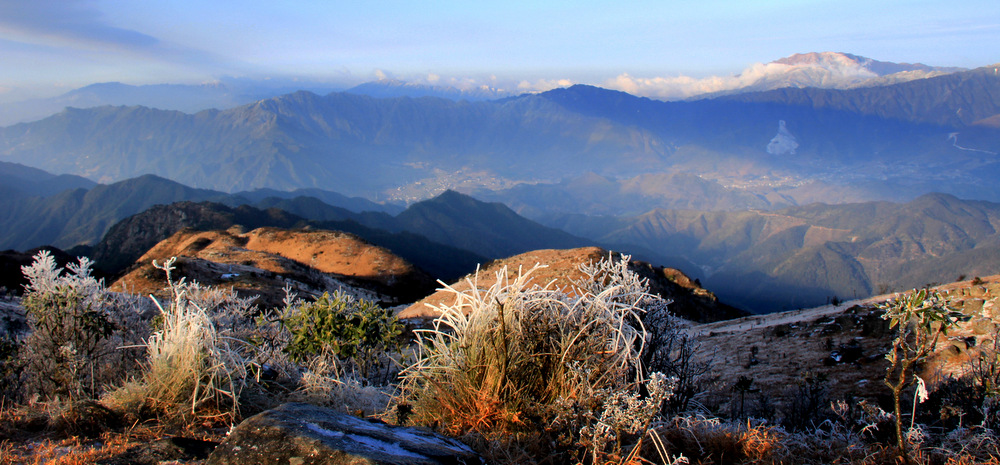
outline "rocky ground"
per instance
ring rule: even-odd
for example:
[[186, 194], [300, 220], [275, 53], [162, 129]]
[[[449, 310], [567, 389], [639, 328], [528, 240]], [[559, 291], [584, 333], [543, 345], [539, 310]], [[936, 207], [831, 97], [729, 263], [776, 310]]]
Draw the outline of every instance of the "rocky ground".
[[[781, 417], [782, 411], [789, 409], [795, 399], [802, 396], [806, 377], [824, 376], [827, 401], [844, 400], [854, 402], [861, 399], [884, 401], [890, 393], [882, 382], [888, 363], [883, 356], [889, 349], [892, 336], [876, 305], [894, 298], [899, 294], [888, 294], [842, 304], [691, 325], [686, 330], [698, 343], [695, 361], [710, 365], [710, 374], [705, 380], [708, 389], [697, 399], [711, 409], [726, 411], [740, 398], [734, 389], [741, 377], [752, 379], [751, 392], [744, 394], [744, 410]], [[981, 350], [992, 347], [1000, 317], [1000, 275], [948, 284], [936, 288], [944, 293], [950, 305], [971, 318], [938, 342], [934, 357], [921, 369], [920, 375], [932, 388], [950, 377], [958, 377], [970, 368], [969, 361]]]

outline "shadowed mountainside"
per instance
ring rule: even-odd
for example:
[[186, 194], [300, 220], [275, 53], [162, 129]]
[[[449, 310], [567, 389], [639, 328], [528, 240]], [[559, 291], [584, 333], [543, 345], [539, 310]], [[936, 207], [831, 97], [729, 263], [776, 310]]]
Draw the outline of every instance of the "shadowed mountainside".
[[960, 275], [989, 275], [1000, 271], [1000, 203], [964, 200], [942, 194], [930, 194], [904, 204], [881, 202], [835, 205], [816, 204], [773, 211], [713, 212], [682, 210], [656, 210], [629, 219], [570, 216], [551, 218], [547, 225], [562, 228], [605, 244], [633, 244], [663, 253], [675, 253], [703, 268], [707, 276], [702, 281], [726, 301], [762, 312], [800, 308], [821, 304], [836, 296], [841, 299], [867, 296], [882, 291], [915, 287], [930, 283], [950, 282]]

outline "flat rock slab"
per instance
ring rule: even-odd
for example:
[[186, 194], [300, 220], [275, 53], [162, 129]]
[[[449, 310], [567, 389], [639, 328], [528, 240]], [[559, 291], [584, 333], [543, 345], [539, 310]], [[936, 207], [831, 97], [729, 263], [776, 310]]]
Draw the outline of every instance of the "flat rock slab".
[[208, 458], [205, 465], [245, 465], [253, 463], [301, 465], [369, 464], [484, 464], [482, 458], [461, 442], [421, 429], [393, 426], [377, 421], [369, 421], [320, 407], [302, 403], [287, 403], [249, 418], [236, 427]]

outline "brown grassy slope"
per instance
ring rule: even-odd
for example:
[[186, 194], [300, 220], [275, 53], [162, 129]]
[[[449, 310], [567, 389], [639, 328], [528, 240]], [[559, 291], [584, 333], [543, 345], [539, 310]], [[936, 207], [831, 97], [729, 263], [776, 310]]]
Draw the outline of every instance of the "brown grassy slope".
[[[579, 268], [580, 264], [598, 261], [609, 256], [608, 251], [598, 247], [584, 247], [572, 249], [551, 249], [537, 250], [490, 262], [479, 270], [480, 283], [494, 281], [496, 271], [506, 265], [512, 276], [519, 274], [518, 270], [528, 271], [537, 264], [547, 265], [532, 274], [532, 282], [539, 285], [545, 285], [551, 282], [557, 288], [563, 288], [572, 293], [571, 283], [584, 277]], [[704, 289], [678, 270], [653, 266], [647, 263], [634, 260], [630, 262], [632, 270], [648, 280], [652, 292], [674, 301], [670, 308], [677, 316], [696, 321], [712, 321], [743, 316], [742, 312], [718, 301], [713, 294]], [[448, 300], [452, 295], [441, 290], [415, 303], [398, 314], [399, 318], [434, 318], [438, 312], [430, 307], [453, 303]], [[450, 285], [457, 290], [469, 290], [469, 281], [475, 275], [470, 275]]]
[[[290, 279], [299, 294], [313, 295], [341, 287], [366, 289], [371, 298], [390, 304], [412, 301], [432, 290], [432, 278], [384, 248], [374, 246], [348, 233], [319, 230], [286, 230], [275, 228], [261, 228], [244, 233], [236, 227], [226, 231], [197, 231], [185, 229], [162, 241], [143, 255], [128, 273], [115, 283], [114, 287], [123, 286], [130, 292], [148, 293], [160, 291], [165, 285], [163, 273], [151, 267], [152, 260], [162, 262], [174, 256], [179, 256], [177, 276], [207, 284], [230, 285], [243, 293], [261, 295], [267, 306], [281, 301], [283, 284]], [[228, 273], [240, 276], [224, 278]]]
[[[799, 387], [806, 373], [828, 377], [829, 401], [851, 397], [875, 400], [888, 398], [889, 392], [882, 382], [888, 364], [884, 358], [894, 335], [875, 306], [898, 295], [892, 294], [846, 303], [836, 307], [830, 305], [811, 309], [750, 316], [738, 319], [691, 326], [688, 331], [701, 346], [695, 357], [697, 361], [711, 364], [711, 384], [698, 400], [713, 408], [728, 411], [728, 403], [737, 398], [732, 389], [741, 375], [753, 378], [753, 386], [761, 392], [747, 397], [747, 411], [757, 408], [758, 394], [765, 394], [779, 415], [801, 394]], [[937, 287], [945, 294], [951, 306], [969, 315], [973, 319], [948, 333], [948, 337], [939, 341], [935, 354], [919, 373], [932, 386], [950, 376], [958, 376], [969, 368], [968, 361], [976, 356], [984, 346], [991, 346], [995, 328], [1000, 319], [1000, 276], [983, 278], [983, 284], [973, 285], [970, 280]]]

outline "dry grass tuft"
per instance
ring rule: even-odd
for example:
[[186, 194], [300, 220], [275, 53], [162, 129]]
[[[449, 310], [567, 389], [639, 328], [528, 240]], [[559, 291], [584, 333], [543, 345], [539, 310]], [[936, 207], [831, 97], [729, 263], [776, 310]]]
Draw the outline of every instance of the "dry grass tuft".
[[545, 408], [562, 399], [574, 399], [583, 404], [600, 401], [595, 397], [602, 391], [634, 384], [626, 381], [637, 358], [636, 341], [642, 341], [642, 334], [629, 324], [629, 320], [638, 321], [634, 309], [612, 300], [612, 293], [591, 295], [573, 301], [559, 291], [545, 287], [529, 287], [532, 269], [512, 278], [505, 268], [497, 272], [495, 282], [485, 290], [480, 287], [477, 275], [468, 292], [455, 291], [455, 305], [439, 307], [441, 314], [433, 330], [418, 330], [419, 361], [403, 372], [415, 408], [416, 420], [425, 424], [438, 424], [451, 433], [458, 434], [474, 431], [484, 434], [522, 430], [531, 425], [532, 417], [546, 415]]
[[170, 281], [171, 259], [160, 268], [166, 271], [174, 299], [166, 309], [157, 302], [162, 318], [162, 327], [147, 340], [148, 367], [140, 378], [127, 383], [106, 397], [106, 401], [140, 418], [153, 414], [171, 419], [190, 421], [197, 418], [229, 422], [239, 417], [239, 398], [250, 379], [249, 367], [254, 364], [251, 351], [245, 350], [249, 345], [239, 340], [221, 336], [205, 310], [187, 298], [183, 281], [176, 283]]
[[659, 374], [647, 378], [639, 361], [648, 336], [641, 322], [644, 311], [665, 311], [666, 302], [648, 293], [646, 283], [627, 268], [628, 258], [610, 259], [580, 267], [586, 278], [576, 283], [572, 297], [550, 285], [532, 285], [531, 276], [540, 266], [512, 275], [502, 267], [491, 282], [481, 282], [478, 272], [469, 282], [466, 292], [446, 286], [452, 305], [438, 305], [433, 330], [418, 330], [418, 361], [403, 371], [403, 403], [413, 407], [413, 420], [454, 435], [467, 435], [502, 441], [511, 451], [532, 450], [532, 456], [560, 460], [583, 460], [595, 463], [607, 460], [631, 460], [629, 452], [637, 449], [645, 430], [671, 394], [675, 381]]

